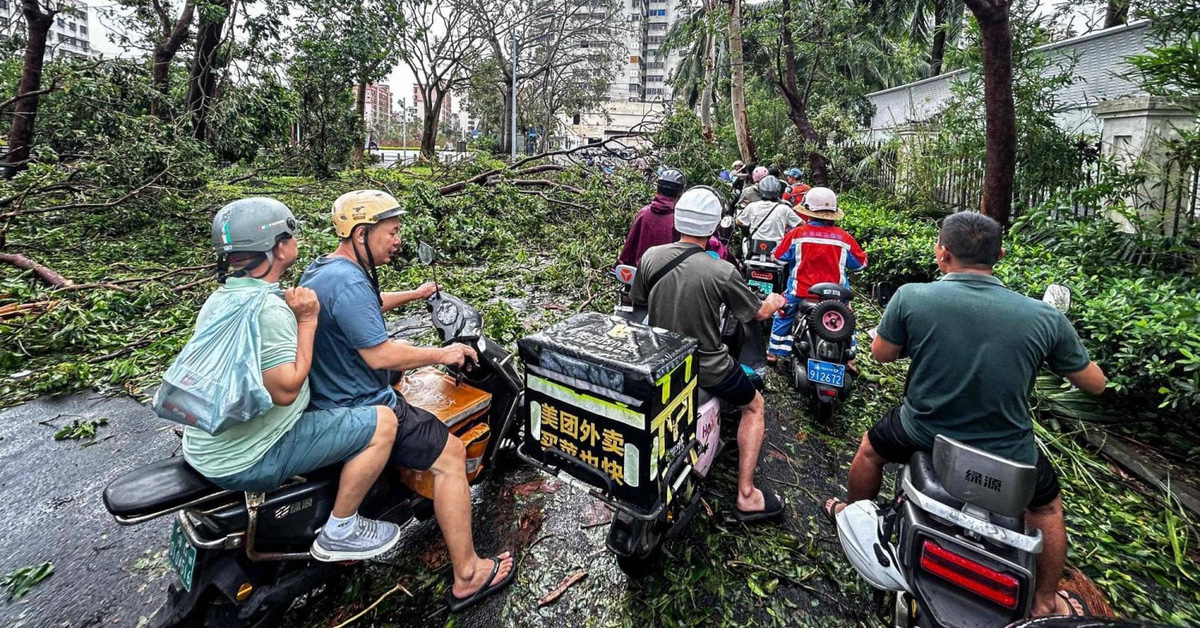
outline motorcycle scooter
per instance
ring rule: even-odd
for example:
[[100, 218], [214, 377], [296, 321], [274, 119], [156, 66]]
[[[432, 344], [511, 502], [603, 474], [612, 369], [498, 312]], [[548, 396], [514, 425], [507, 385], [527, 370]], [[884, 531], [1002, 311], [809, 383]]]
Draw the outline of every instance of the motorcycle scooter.
[[[170, 514], [174, 519], [168, 547], [168, 562], [179, 578], [168, 586], [168, 600], [155, 619], [159, 626], [273, 626], [295, 599], [346, 572], [346, 565], [315, 561], [308, 550], [332, 509], [338, 486], [340, 464], [288, 479], [283, 486], [268, 492], [238, 492], [221, 489], [176, 456], [136, 469], [112, 481], [103, 492], [105, 506], [120, 525], [137, 525]], [[440, 289], [427, 301], [433, 324], [443, 344], [466, 343], [477, 349], [479, 362], [445, 372], [431, 367], [415, 371], [395, 385], [412, 404], [438, 415], [468, 447], [468, 477], [472, 484], [480, 482], [505, 454], [516, 449], [521, 429], [515, 415], [523, 403], [523, 386], [510, 353], [482, 333], [482, 318], [476, 309]], [[428, 519], [432, 514], [431, 480], [427, 473], [387, 467], [360, 506], [362, 515], [403, 525], [414, 519]], [[421, 244], [420, 260], [427, 265], [434, 263], [433, 248]]]
[[[735, 408], [724, 408], [719, 401], [695, 387], [695, 400], [680, 406], [695, 413], [694, 417], [684, 417], [680, 423], [690, 424], [681, 430], [673, 445], [666, 445], [665, 463], [650, 462], [664, 470], [660, 477], [657, 470], [650, 472], [651, 479], [661, 477], [661, 492], [648, 501], [634, 503], [621, 492], [623, 488], [582, 460], [583, 454], [574, 455], [555, 448], [522, 447], [518, 453], [523, 460], [572, 484], [584, 486], [592, 496], [614, 506], [615, 512], [606, 542], [607, 548], [614, 553], [621, 569], [630, 576], [640, 577], [653, 570], [664, 542], [675, 537], [686, 528], [700, 506], [701, 489], [716, 458], [726, 450], [735, 448], [740, 412]], [[627, 298], [624, 303], [619, 302], [610, 323], [601, 321], [591, 324], [604, 326], [608, 331], [600, 336], [626, 337], [632, 334], [648, 334], [645, 307], [634, 307]], [[765, 369], [765, 344], [756, 324], [740, 324], [749, 340], [741, 343], [743, 359]], [[618, 266], [614, 273], [622, 285], [621, 293], [628, 297], [636, 271], [632, 266]], [[760, 391], [763, 386], [758, 373], [750, 371], [751, 378]], [[603, 409], [608, 403], [587, 402], [591, 407]], [[526, 372], [540, 373], [538, 368], [526, 364]], [[565, 362], [574, 359], [568, 356], [557, 360]], [[651, 343], [662, 342], [661, 336]], [[636, 400], [625, 400], [630, 406]], [[531, 407], [531, 416], [538, 413]]]
[[[1044, 549], [1041, 531], [1026, 532], [1024, 513], [1035, 491], [1037, 472], [1035, 466], [1011, 461], [938, 434], [931, 452], [918, 452], [900, 469], [896, 498], [881, 510], [873, 501], [863, 500], [848, 505], [835, 517], [839, 540], [853, 567], [873, 586], [894, 595], [889, 624], [898, 628], [1001, 628], [1029, 616], [1035, 587], [1035, 558]], [[1053, 284], [1043, 299], [1065, 312], [1070, 302], [1069, 289]], [[1087, 623], [1098, 626], [1119, 624]]]
[[845, 365], [857, 355], [852, 343], [856, 320], [853, 312], [847, 305], [851, 296], [850, 289], [835, 283], [820, 283], [811, 287], [808, 293], [818, 301], [802, 300], [793, 328], [793, 354], [791, 362], [792, 382], [796, 390], [812, 399], [818, 421], [827, 422], [832, 420], [835, 404], [849, 397], [854, 377]]

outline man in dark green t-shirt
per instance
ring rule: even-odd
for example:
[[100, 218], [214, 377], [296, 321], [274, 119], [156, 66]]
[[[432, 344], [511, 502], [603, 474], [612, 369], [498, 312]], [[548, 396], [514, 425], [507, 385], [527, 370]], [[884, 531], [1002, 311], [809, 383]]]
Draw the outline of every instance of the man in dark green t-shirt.
[[[995, 220], [973, 212], [953, 214], [944, 221], [934, 253], [943, 276], [937, 283], [902, 285], [887, 306], [871, 348], [875, 360], [888, 363], [903, 357], [912, 358], [903, 403], [890, 411], [864, 435], [850, 469], [848, 502], [876, 498], [880, 489], [884, 463], [906, 463], [914, 451], [930, 451], [938, 434], [1017, 461], [1037, 466], [1037, 486], [1027, 514], [1027, 523], [1044, 534], [1044, 552], [1038, 556], [1034, 616], [1078, 613], [1056, 590], [1065, 559], [1066, 539], [1057, 474], [1035, 445], [1030, 404], [1035, 378], [1043, 365], [1084, 391], [1099, 395], [1107, 385], [1105, 375], [1091, 359], [1065, 315], [1050, 305], [1009, 290], [991, 274], [994, 264], [1003, 257], [1001, 226]], [[826, 511], [836, 515], [845, 505], [836, 499], [826, 502]]]

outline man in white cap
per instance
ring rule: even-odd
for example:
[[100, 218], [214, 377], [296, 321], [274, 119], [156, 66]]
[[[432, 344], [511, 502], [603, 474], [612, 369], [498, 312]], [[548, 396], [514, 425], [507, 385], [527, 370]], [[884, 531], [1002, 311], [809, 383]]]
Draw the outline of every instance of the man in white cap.
[[733, 265], [704, 252], [709, 238], [718, 226], [722, 216], [723, 199], [713, 188], [698, 186], [685, 191], [676, 204], [673, 222], [682, 239], [675, 243], [653, 247], [643, 254], [636, 273], [631, 294], [634, 304], [648, 306], [650, 325], [675, 331], [698, 339], [699, 386], [709, 394], [741, 409], [741, 420], [737, 436], [739, 452], [738, 484], [735, 517], [742, 521], [757, 521], [778, 516], [783, 512], [783, 503], [778, 495], [761, 491], [754, 486], [754, 474], [765, 432], [763, 397], [722, 343], [720, 314], [722, 306], [743, 322], [766, 320], [786, 302], [783, 296], [773, 293], [763, 302], [754, 295]]

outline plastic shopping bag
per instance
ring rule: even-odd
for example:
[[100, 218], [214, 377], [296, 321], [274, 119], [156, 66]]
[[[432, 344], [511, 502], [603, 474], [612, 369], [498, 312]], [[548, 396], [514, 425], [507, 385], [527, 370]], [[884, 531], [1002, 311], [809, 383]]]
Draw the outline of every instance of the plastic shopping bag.
[[262, 381], [260, 362], [260, 344], [259, 315], [265, 300], [279, 293], [277, 288], [269, 287], [222, 289], [227, 291], [206, 318], [165, 373], [163, 382], [153, 399], [152, 408], [161, 418], [201, 429], [215, 435], [239, 423], [247, 421], [269, 410], [274, 405]]

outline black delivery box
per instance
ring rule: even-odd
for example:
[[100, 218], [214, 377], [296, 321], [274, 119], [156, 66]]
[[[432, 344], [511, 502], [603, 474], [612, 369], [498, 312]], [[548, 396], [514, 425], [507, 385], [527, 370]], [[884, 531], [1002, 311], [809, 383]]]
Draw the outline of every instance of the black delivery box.
[[[656, 509], [663, 486], [663, 474], [674, 455], [670, 453], [692, 439], [696, 417], [697, 362], [693, 355], [699, 343], [692, 338], [596, 312], [584, 312], [518, 342], [519, 354], [525, 365], [525, 410], [528, 421], [522, 451], [529, 457], [562, 469], [577, 479], [604, 490], [607, 495], [645, 514]], [[547, 455], [552, 450], [566, 455]]]

